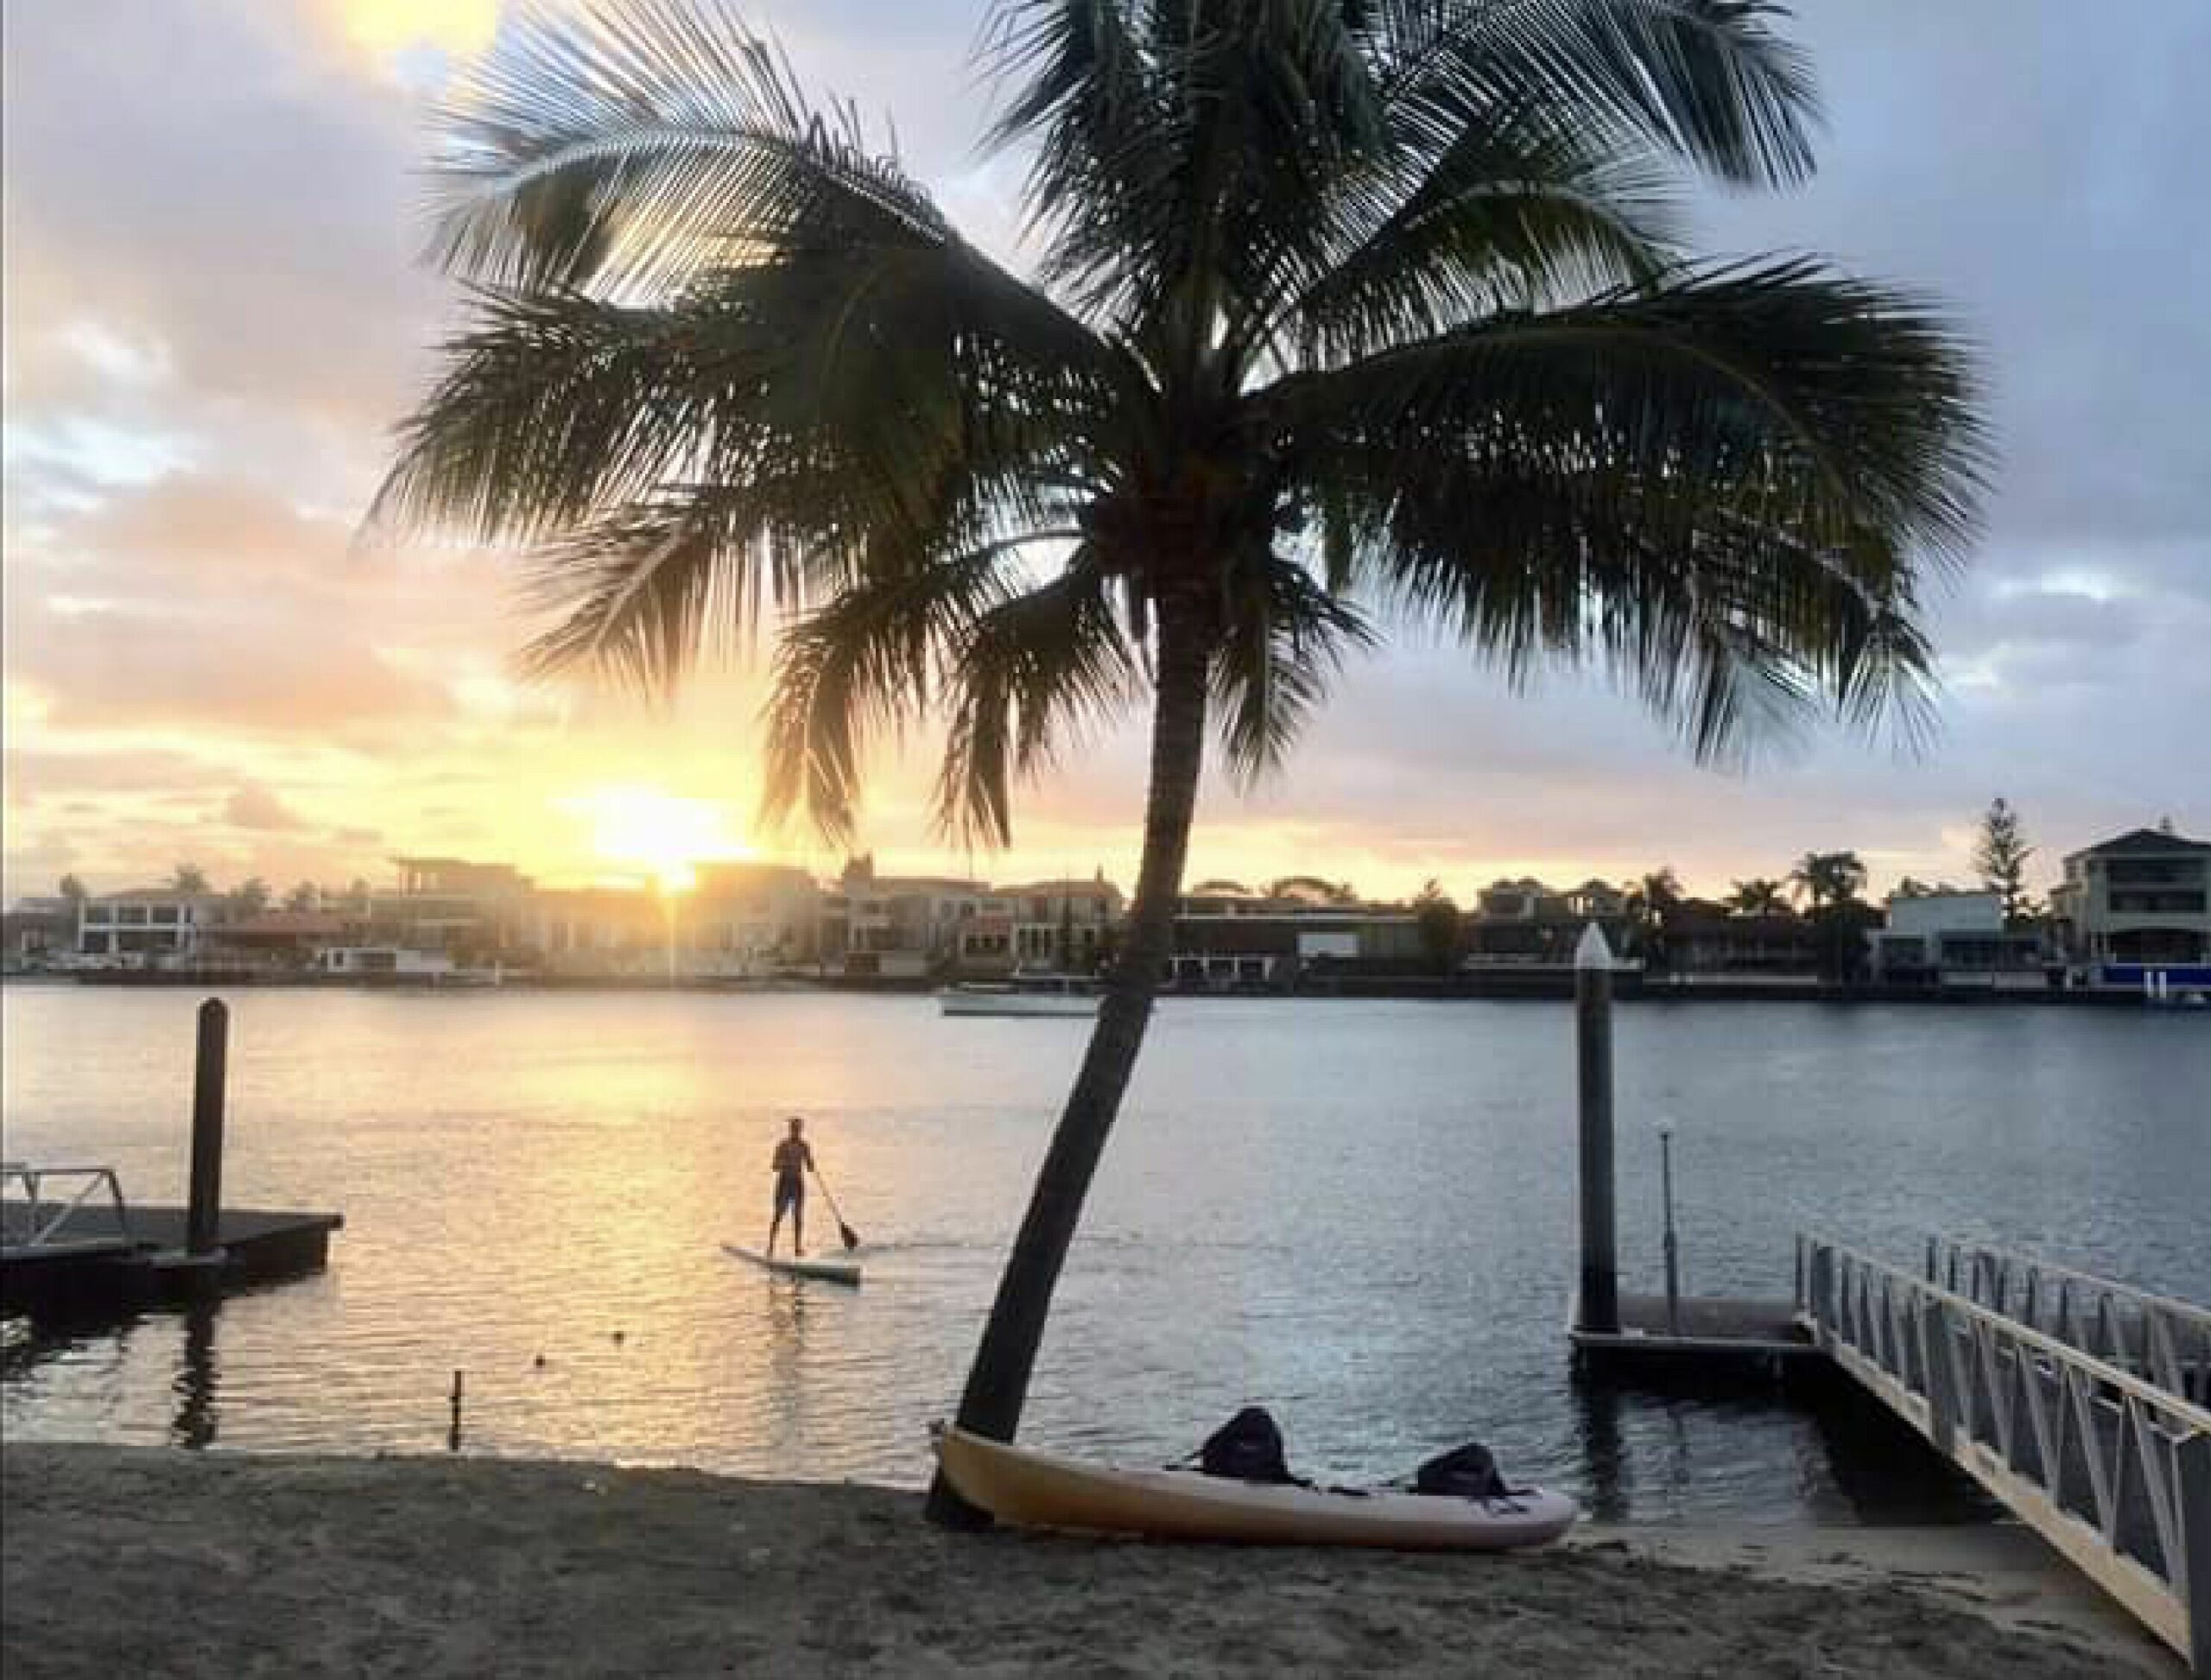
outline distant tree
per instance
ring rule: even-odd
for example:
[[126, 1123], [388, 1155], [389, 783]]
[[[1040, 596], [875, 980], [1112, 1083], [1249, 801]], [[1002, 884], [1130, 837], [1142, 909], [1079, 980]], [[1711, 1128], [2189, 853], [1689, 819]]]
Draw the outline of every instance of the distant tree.
[[1683, 888], [1672, 865], [1665, 865], [1626, 885], [1624, 905], [1628, 922], [1628, 939], [1631, 954], [1643, 961], [1647, 968], [1662, 969], [1666, 966], [1665, 922], [1685, 898]]
[[1784, 882], [1764, 878], [1735, 881], [1726, 902], [1733, 911], [1742, 916], [1762, 916], [1783, 913], [1788, 909]]
[[1313, 875], [1293, 875], [1271, 881], [1265, 888], [1264, 896], [1272, 898], [1296, 899], [1333, 905], [1351, 905], [1359, 903], [1359, 895], [1349, 883], [1334, 883]]
[[1811, 910], [1856, 902], [1868, 882], [1868, 870], [1853, 850], [1827, 853], [1807, 853], [1789, 878], [1791, 886], [1806, 899]]
[[1999, 796], [1982, 815], [1972, 859], [1984, 885], [1999, 896], [2007, 926], [2016, 926], [2031, 914], [2033, 907], [2025, 883], [2025, 865], [2037, 850], [2027, 843], [2018, 812]]
[[1461, 950], [1463, 925], [1459, 908], [1435, 878], [1428, 879], [1412, 902], [1419, 938], [1431, 966], [1439, 973], [1448, 973], [1455, 965]]
[[181, 894], [196, 895], [207, 893], [210, 890], [207, 876], [199, 865], [187, 862], [179, 864], [173, 871], [169, 884], [171, 890]]
[[1868, 882], [1868, 870], [1854, 851], [1806, 853], [1790, 877], [1791, 885], [1808, 901], [1807, 918], [1819, 931], [1820, 966], [1822, 977], [1836, 982], [1858, 979], [1863, 973], [1866, 929], [1878, 917], [1859, 897]]
[[267, 908], [271, 897], [271, 891], [267, 883], [257, 876], [248, 879], [226, 895], [226, 904], [233, 915], [243, 917], [257, 915]]
[[321, 890], [312, 883], [302, 881], [289, 891], [284, 901], [284, 909], [295, 912], [309, 912], [319, 909], [322, 899]]
[[75, 906], [90, 896], [87, 888], [79, 878], [73, 872], [63, 875], [58, 885], [58, 895]]

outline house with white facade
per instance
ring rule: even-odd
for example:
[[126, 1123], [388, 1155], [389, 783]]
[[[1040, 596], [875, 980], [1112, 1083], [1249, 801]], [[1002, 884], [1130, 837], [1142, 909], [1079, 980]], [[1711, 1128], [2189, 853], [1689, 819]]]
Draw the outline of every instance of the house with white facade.
[[2063, 859], [2064, 879], [2050, 894], [2051, 913], [2068, 955], [2100, 983], [2138, 986], [2146, 973], [2163, 973], [2193, 985], [2211, 981], [2211, 843], [2174, 834], [2169, 827], [2136, 829], [2070, 854]]
[[1871, 976], [1877, 982], [1994, 988], [2046, 986], [2049, 982], [2043, 941], [2037, 932], [2007, 929], [2001, 896], [1993, 891], [1937, 890], [1890, 897], [1883, 925], [1866, 934]]
[[198, 960], [203, 935], [220, 919], [225, 902], [221, 895], [162, 887], [129, 890], [86, 897], [79, 902], [76, 951], [93, 967], [135, 967], [188, 966]]

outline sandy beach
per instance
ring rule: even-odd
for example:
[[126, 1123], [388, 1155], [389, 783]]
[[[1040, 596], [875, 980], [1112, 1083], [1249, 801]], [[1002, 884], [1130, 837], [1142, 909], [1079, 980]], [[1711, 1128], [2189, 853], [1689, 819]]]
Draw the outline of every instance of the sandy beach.
[[709, 1674], [1232, 1676], [1308, 1673], [1669, 1676], [2095, 1677], [2176, 1675], [2179, 1669], [2023, 1535], [2005, 1531], [1588, 1528], [1547, 1553], [1473, 1558], [1195, 1549], [1019, 1535], [950, 1537], [922, 1525], [913, 1493], [877, 1488], [750, 1482], [686, 1472], [485, 1460], [284, 1458], [21, 1444], [0, 1453], [0, 1664], [12, 1680], [133, 1673], [193, 1676]]

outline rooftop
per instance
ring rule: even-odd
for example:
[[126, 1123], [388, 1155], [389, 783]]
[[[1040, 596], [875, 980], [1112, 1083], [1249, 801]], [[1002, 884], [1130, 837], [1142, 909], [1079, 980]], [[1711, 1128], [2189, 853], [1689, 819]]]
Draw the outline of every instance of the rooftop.
[[2200, 841], [2157, 828], [2138, 828], [2089, 846], [2074, 856], [2094, 856], [2211, 853], [2211, 842]]

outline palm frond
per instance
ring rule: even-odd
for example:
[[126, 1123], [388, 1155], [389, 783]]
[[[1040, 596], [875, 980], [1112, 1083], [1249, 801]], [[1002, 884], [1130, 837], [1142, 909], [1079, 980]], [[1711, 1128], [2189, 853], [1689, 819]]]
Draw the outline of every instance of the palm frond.
[[1806, 258], [1770, 264], [1682, 271], [1653, 289], [1618, 292], [1570, 308], [1498, 315], [1336, 369], [1285, 378], [1257, 401], [1280, 416], [1292, 450], [1310, 464], [1331, 451], [1364, 459], [1378, 473], [1419, 457], [1546, 464], [1549, 471], [1612, 484], [1648, 514], [1695, 507], [1695, 495], [1647, 496], [1653, 482], [1712, 491], [1723, 504], [1831, 544], [1867, 528], [1941, 556], [1956, 552], [1973, 535], [1990, 457], [1970, 348], [1935, 307], [1900, 290], [1828, 273]]
[[1455, 132], [1467, 113], [1531, 97], [1626, 156], [1650, 147], [1682, 157], [1725, 181], [1748, 186], [1788, 184], [1805, 179], [1814, 168], [1809, 131], [1819, 117], [1818, 101], [1807, 58], [1771, 26], [1787, 12], [1767, 0], [1493, 0], [1472, 6], [1457, 0], [1412, 0], [1391, 9], [1395, 26], [1382, 34], [1384, 98], [1400, 131], [1426, 132], [1440, 140]]
[[431, 168], [432, 258], [446, 269], [495, 282], [595, 288], [620, 292], [682, 283], [707, 266], [739, 260], [749, 244], [780, 242], [797, 222], [833, 210], [855, 230], [941, 237], [947, 226], [933, 203], [890, 155], [871, 152], [851, 108], [811, 105], [776, 48], [750, 31], [725, 0], [633, 0], [575, 10], [527, 0], [487, 55], [463, 75], [440, 114], [444, 145]]
[[1307, 363], [1338, 360], [1428, 337], [1502, 309], [1529, 309], [1574, 301], [1625, 284], [1649, 284], [1675, 262], [1669, 179], [1646, 158], [1625, 154], [1558, 124], [1540, 105], [1524, 98], [1474, 110], [1431, 162], [1425, 149], [1346, 179], [1331, 211], [1346, 242], [1322, 274], [1290, 301], [1283, 314]]
[[969, 625], [944, 674], [951, 707], [935, 803], [944, 831], [970, 843], [1002, 846], [1011, 840], [1011, 783], [1039, 771], [1071, 737], [1126, 705], [1138, 692], [1140, 675], [1136, 653], [1114, 612], [1109, 581], [1086, 548], [1078, 548], [1064, 568], [1051, 580], [991, 606]]
[[1322, 701], [1346, 653], [1372, 645], [1374, 631], [1355, 605], [1329, 591], [1296, 560], [1277, 552], [1253, 552], [1229, 569], [1224, 594], [1222, 633], [1212, 663], [1211, 688], [1220, 709], [1221, 744], [1231, 775], [1246, 786], [1280, 766], [1308, 717]]
[[866, 746], [872, 737], [894, 732], [928, 707], [940, 670], [958, 659], [983, 614], [1012, 597], [1020, 581], [1011, 562], [1022, 547], [1062, 534], [1037, 532], [991, 544], [927, 565], [888, 571], [857, 580], [791, 624], [781, 640], [766, 715], [767, 758], [761, 806], [763, 821], [779, 822], [802, 808], [816, 831], [834, 843], [851, 838]]

